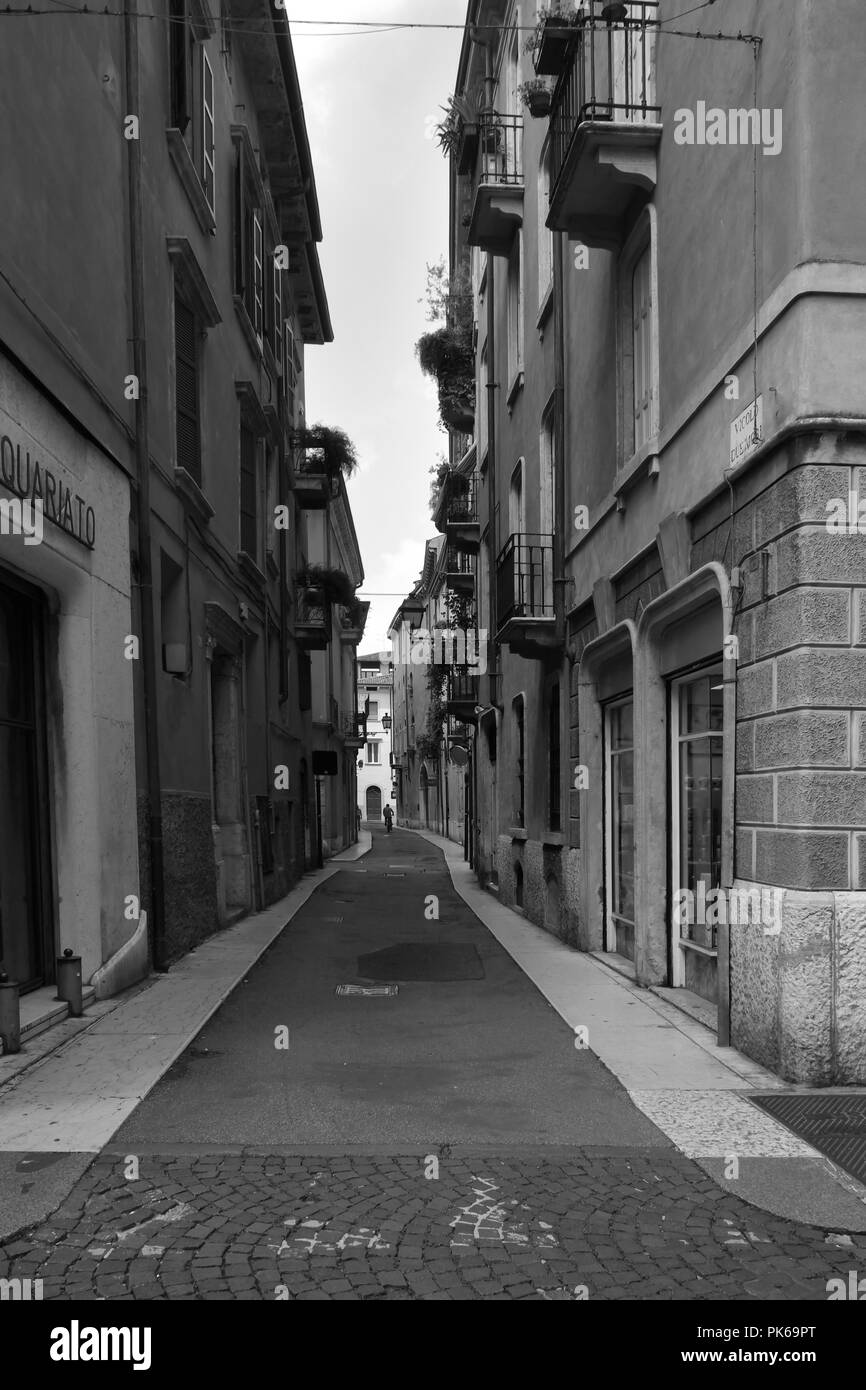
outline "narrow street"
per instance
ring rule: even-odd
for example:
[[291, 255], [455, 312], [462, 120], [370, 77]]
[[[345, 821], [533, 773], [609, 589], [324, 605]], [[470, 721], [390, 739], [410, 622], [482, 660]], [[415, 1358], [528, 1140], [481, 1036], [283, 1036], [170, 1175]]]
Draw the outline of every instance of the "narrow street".
[[[131, 1113], [51, 1216], [0, 1246], [0, 1276], [42, 1278], [45, 1299], [235, 1299], [826, 1300], [826, 1282], [864, 1264], [866, 1235], [840, 1235], [762, 1211], [721, 1188], [644, 1116], [592, 1050], [578, 1047], [565, 1022], [455, 891], [442, 852], [418, 835], [374, 828], [372, 851], [324, 881], [145, 1099]], [[399, 992], [337, 995], [340, 985], [388, 986]]]

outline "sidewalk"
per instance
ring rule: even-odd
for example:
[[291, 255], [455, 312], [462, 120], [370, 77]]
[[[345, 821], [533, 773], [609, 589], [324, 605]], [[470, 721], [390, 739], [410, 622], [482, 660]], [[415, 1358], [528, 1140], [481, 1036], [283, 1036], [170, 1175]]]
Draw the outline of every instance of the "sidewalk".
[[[792, 1087], [733, 1048], [719, 1048], [711, 1031], [657, 995], [640, 988], [593, 956], [573, 950], [480, 888], [460, 845], [428, 831], [410, 831], [442, 849], [456, 892], [515, 961], [572, 1030], [586, 1029], [587, 1045], [624, 1086], [635, 1105], [687, 1156], [699, 1164], [720, 1186], [760, 1208], [791, 1219], [853, 1231], [866, 1231], [866, 1189], [800, 1138], [747, 1101], [748, 1095], [807, 1088]], [[736, 1179], [724, 1174], [738, 1170]]]

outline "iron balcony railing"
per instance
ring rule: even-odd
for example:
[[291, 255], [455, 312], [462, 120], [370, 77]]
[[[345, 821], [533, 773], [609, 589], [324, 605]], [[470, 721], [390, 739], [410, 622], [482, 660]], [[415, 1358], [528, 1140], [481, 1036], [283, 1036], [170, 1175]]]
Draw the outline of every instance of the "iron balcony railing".
[[464, 665], [450, 668], [448, 675], [448, 702], [453, 703], [465, 704], [470, 703], [474, 705], [477, 701], [478, 695], [478, 670]]
[[628, 17], [611, 22], [603, 17], [602, 11], [611, 8], [604, 0], [584, 0], [585, 17], [583, 23], [574, 29], [565, 64], [554, 94], [551, 120], [552, 142], [552, 187], [556, 185], [573, 139], [580, 125], [586, 122], [605, 120], [636, 123], [652, 122], [660, 119], [661, 107], [655, 104], [655, 39], [658, 28], [658, 0], [635, 0], [627, 5]]
[[500, 629], [513, 618], [532, 618], [552, 621], [555, 617], [553, 579], [553, 537], [549, 535], [512, 534], [497, 559], [497, 613]]
[[483, 112], [479, 118], [479, 148], [477, 168], [479, 185], [508, 185], [516, 187], [523, 187], [523, 117], [519, 115], [507, 115], [494, 112]]
[[478, 522], [476, 476], [451, 475], [446, 480], [446, 509], [445, 516], [446, 522], [451, 524], [474, 523]]

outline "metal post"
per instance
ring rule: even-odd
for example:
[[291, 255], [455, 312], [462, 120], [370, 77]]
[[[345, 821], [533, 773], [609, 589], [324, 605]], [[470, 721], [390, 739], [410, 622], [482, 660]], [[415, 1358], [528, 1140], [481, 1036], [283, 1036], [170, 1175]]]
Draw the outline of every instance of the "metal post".
[[83, 1013], [83, 992], [81, 956], [73, 953], [68, 947], [56, 962], [57, 988], [57, 999], [67, 1002], [70, 1017], [81, 1017]]

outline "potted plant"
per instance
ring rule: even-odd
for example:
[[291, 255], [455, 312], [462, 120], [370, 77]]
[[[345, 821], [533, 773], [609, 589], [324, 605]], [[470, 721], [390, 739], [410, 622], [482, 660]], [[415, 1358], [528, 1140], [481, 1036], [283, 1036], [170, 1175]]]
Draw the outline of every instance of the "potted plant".
[[435, 128], [438, 144], [445, 154], [455, 157], [459, 174], [464, 175], [472, 171], [477, 156], [481, 97], [477, 95], [459, 94], [450, 96], [447, 106], [441, 108], [445, 115]]
[[532, 54], [534, 67], [537, 76], [557, 76], [561, 73], [567, 53], [577, 30], [585, 23], [586, 12], [574, 4], [572, 0], [555, 0], [539, 9], [537, 23], [525, 46], [526, 50]]
[[518, 93], [529, 110], [532, 117], [537, 118], [550, 116], [553, 94], [551, 85], [548, 79], [541, 77], [536, 78], [522, 83], [518, 89]]

